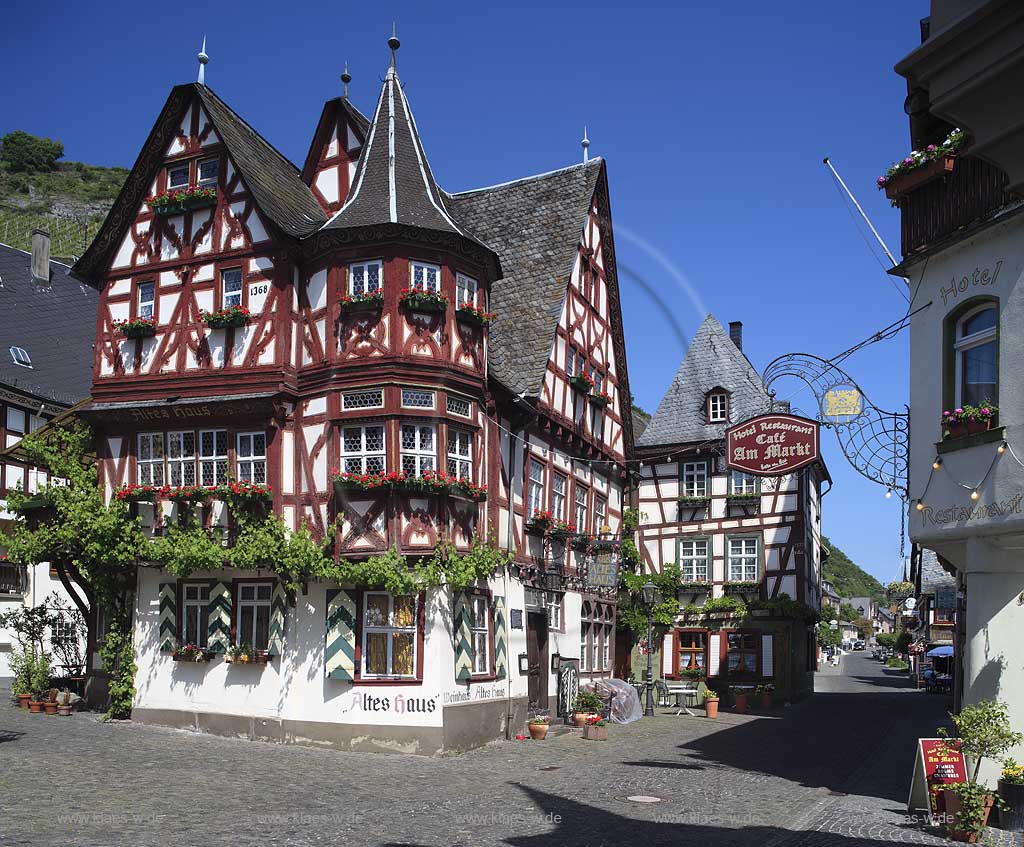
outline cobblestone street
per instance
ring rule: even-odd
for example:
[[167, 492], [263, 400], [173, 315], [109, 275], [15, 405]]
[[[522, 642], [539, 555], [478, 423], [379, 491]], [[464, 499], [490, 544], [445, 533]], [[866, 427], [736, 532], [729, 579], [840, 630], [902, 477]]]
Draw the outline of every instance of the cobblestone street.
[[[851, 845], [885, 842], [944, 843], [938, 836], [906, 821], [903, 814], [916, 736], [931, 734], [944, 717], [945, 699], [910, 690], [902, 676], [891, 676], [862, 654], [851, 654], [840, 669], [818, 674], [816, 697], [791, 708], [744, 716], [724, 713], [718, 721], [668, 714], [613, 729], [609, 743], [586, 742], [573, 734], [536, 742], [503, 742], [456, 757], [431, 759], [394, 755], [342, 753], [256, 743], [120, 723], [103, 724], [87, 713], [68, 719], [33, 715], [5, 705], [0, 713], [0, 843], [7, 845], [248, 845], [252, 844], [451, 845], [670, 845]], [[652, 795], [662, 802], [643, 804], [627, 799], [634, 795]]]

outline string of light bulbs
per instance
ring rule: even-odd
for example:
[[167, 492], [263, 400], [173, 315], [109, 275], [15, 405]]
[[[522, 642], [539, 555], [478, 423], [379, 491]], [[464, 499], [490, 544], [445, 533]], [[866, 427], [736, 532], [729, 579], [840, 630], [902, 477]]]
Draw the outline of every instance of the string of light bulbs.
[[[1008, 453], [1018, 465], [1024, 468], [1024, 464], [1014, 451], [1008, 441], [1002, 440], [998, 445], [984, 474], [977, 483], [964, 482], [956, 478], [948, 469], [941, 455], [936, 455], [932, 463], [932, 468], [924, 489], [920, 497], [913, 501], [915, 509], [920, 512], [924, 510], [926, 506], [925, 501], [932, 481], [938, 472], [944, 471], [949, 480], [957, 486], [970, 492], [970, 500], [977, 501], [980, 497], [979, 489], [983, 487], [999, 460]], [[887, 497], [891, 496], [891, 492], [887, 492]]]

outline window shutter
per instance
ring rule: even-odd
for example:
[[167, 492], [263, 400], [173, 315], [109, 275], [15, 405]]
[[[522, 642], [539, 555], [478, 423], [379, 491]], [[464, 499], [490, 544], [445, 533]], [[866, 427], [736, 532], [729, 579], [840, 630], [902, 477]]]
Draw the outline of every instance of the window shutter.
[[287, 605], [287, 596], [282, 583], [278, 581], [274, 587], [271, 604], [268, 644], [268, 654], [279, 657], [283, 651], [283, 646]]
[[355, 675], [356, 609], [355, 592], [342, 589], [327, 590], [326, 616], [325, 673], [328, 678], [342, 680], [353, 680]]
[[159, 630], [160, 652], [172, 652], [177, 646], [178, 635], [177, 630], [177, 582], [165, 582], [159, 584]]
[[719, 633], [714, 633], [709, 636], [709, 660], [708, 677], [718, 676], [720, 668], [720, 663], [721, 637]]
[[493, 604], [495, 659], [495, 674], [497, 679], [503, 679], [507, 677], [508, 659], [505, 613], [505, 597], [494, 597]]
[[468, 601], [465, 592], [453, 592], [453, 630], [455, 654], [455, 676], [457, 681], [469, 681], [472, 676], [472, 651], [471, 644], [472, 636]]
[[209, 650], [219, 653], [225, 653], [230, 644], [230, 634], [232, 611], [232, 593], [230, 584], [218, 581], [211, 587], [208, 606], [208, 629], [207, 646]]
[[762, 676], [767, 677], [774, 677], [773, 649], [773, 634], [762, 634]]
[[674, 668], [673, 665], [673, 650], [674, 636], [673, 632], [667, 632], [663, 638], [662, 651], [662, 677], [668, 677], [673, 675]]

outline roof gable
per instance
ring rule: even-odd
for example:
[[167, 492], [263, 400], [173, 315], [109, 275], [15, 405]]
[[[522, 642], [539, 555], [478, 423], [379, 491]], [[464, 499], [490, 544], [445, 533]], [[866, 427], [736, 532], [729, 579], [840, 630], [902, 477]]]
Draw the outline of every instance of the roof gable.
[[[314, 177], [321, 151], [327, 144], [327, 138], [337, 122], [339, 112], [344, 113], [350, 123], [355, 127], [361, 146], [365, 141], [370, 121], [345, 97], [337, 97], [325, 102], [321, 115], [311, 141], [301, 172], [304, 182], [309, 184]], [[345, 145], [346, 138], [338, 138], [339, 145]]]
[[284, 235], [298, 238], [315, 231], [327, 218], [292, 164], [207, 87], [197, 83], [176, 86], [171, 92], [112, 208], [93, 241], [71, 271], [76, 275], [93, 284], [99, 283], [97, 277], [105, 272], [122, 239], [134, 220], [167, 156], [167, 151], [178, 136], [182, 117], [189, 105], [196, 100], [200, 103], [262, 213]]
[[[668, 389], [646, 429], [637, 442], [638, 447], [686, 443], [723, 438], [728, 425], [767, 411], [770, 405], [770, 397], [758, 374], [714, 316], [709, 314], [699, 327]], [[705, 398], [708, 392], [718, 388], [729, 391], [729, 422], [708, 425], [705, 414]]]

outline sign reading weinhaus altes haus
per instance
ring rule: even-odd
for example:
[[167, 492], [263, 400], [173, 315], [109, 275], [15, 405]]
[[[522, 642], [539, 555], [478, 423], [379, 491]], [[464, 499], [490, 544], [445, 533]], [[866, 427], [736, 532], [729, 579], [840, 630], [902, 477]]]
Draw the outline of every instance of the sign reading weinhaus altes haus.
[[812, 420], [785, 414], [768, 414], [746, 420], [726, 430], [727, 452], [727, 463], [730, 468], [761, 476], [776, 476], [792, 472], [818, 460], [820, 455], [819, 434], [819, 424]]

